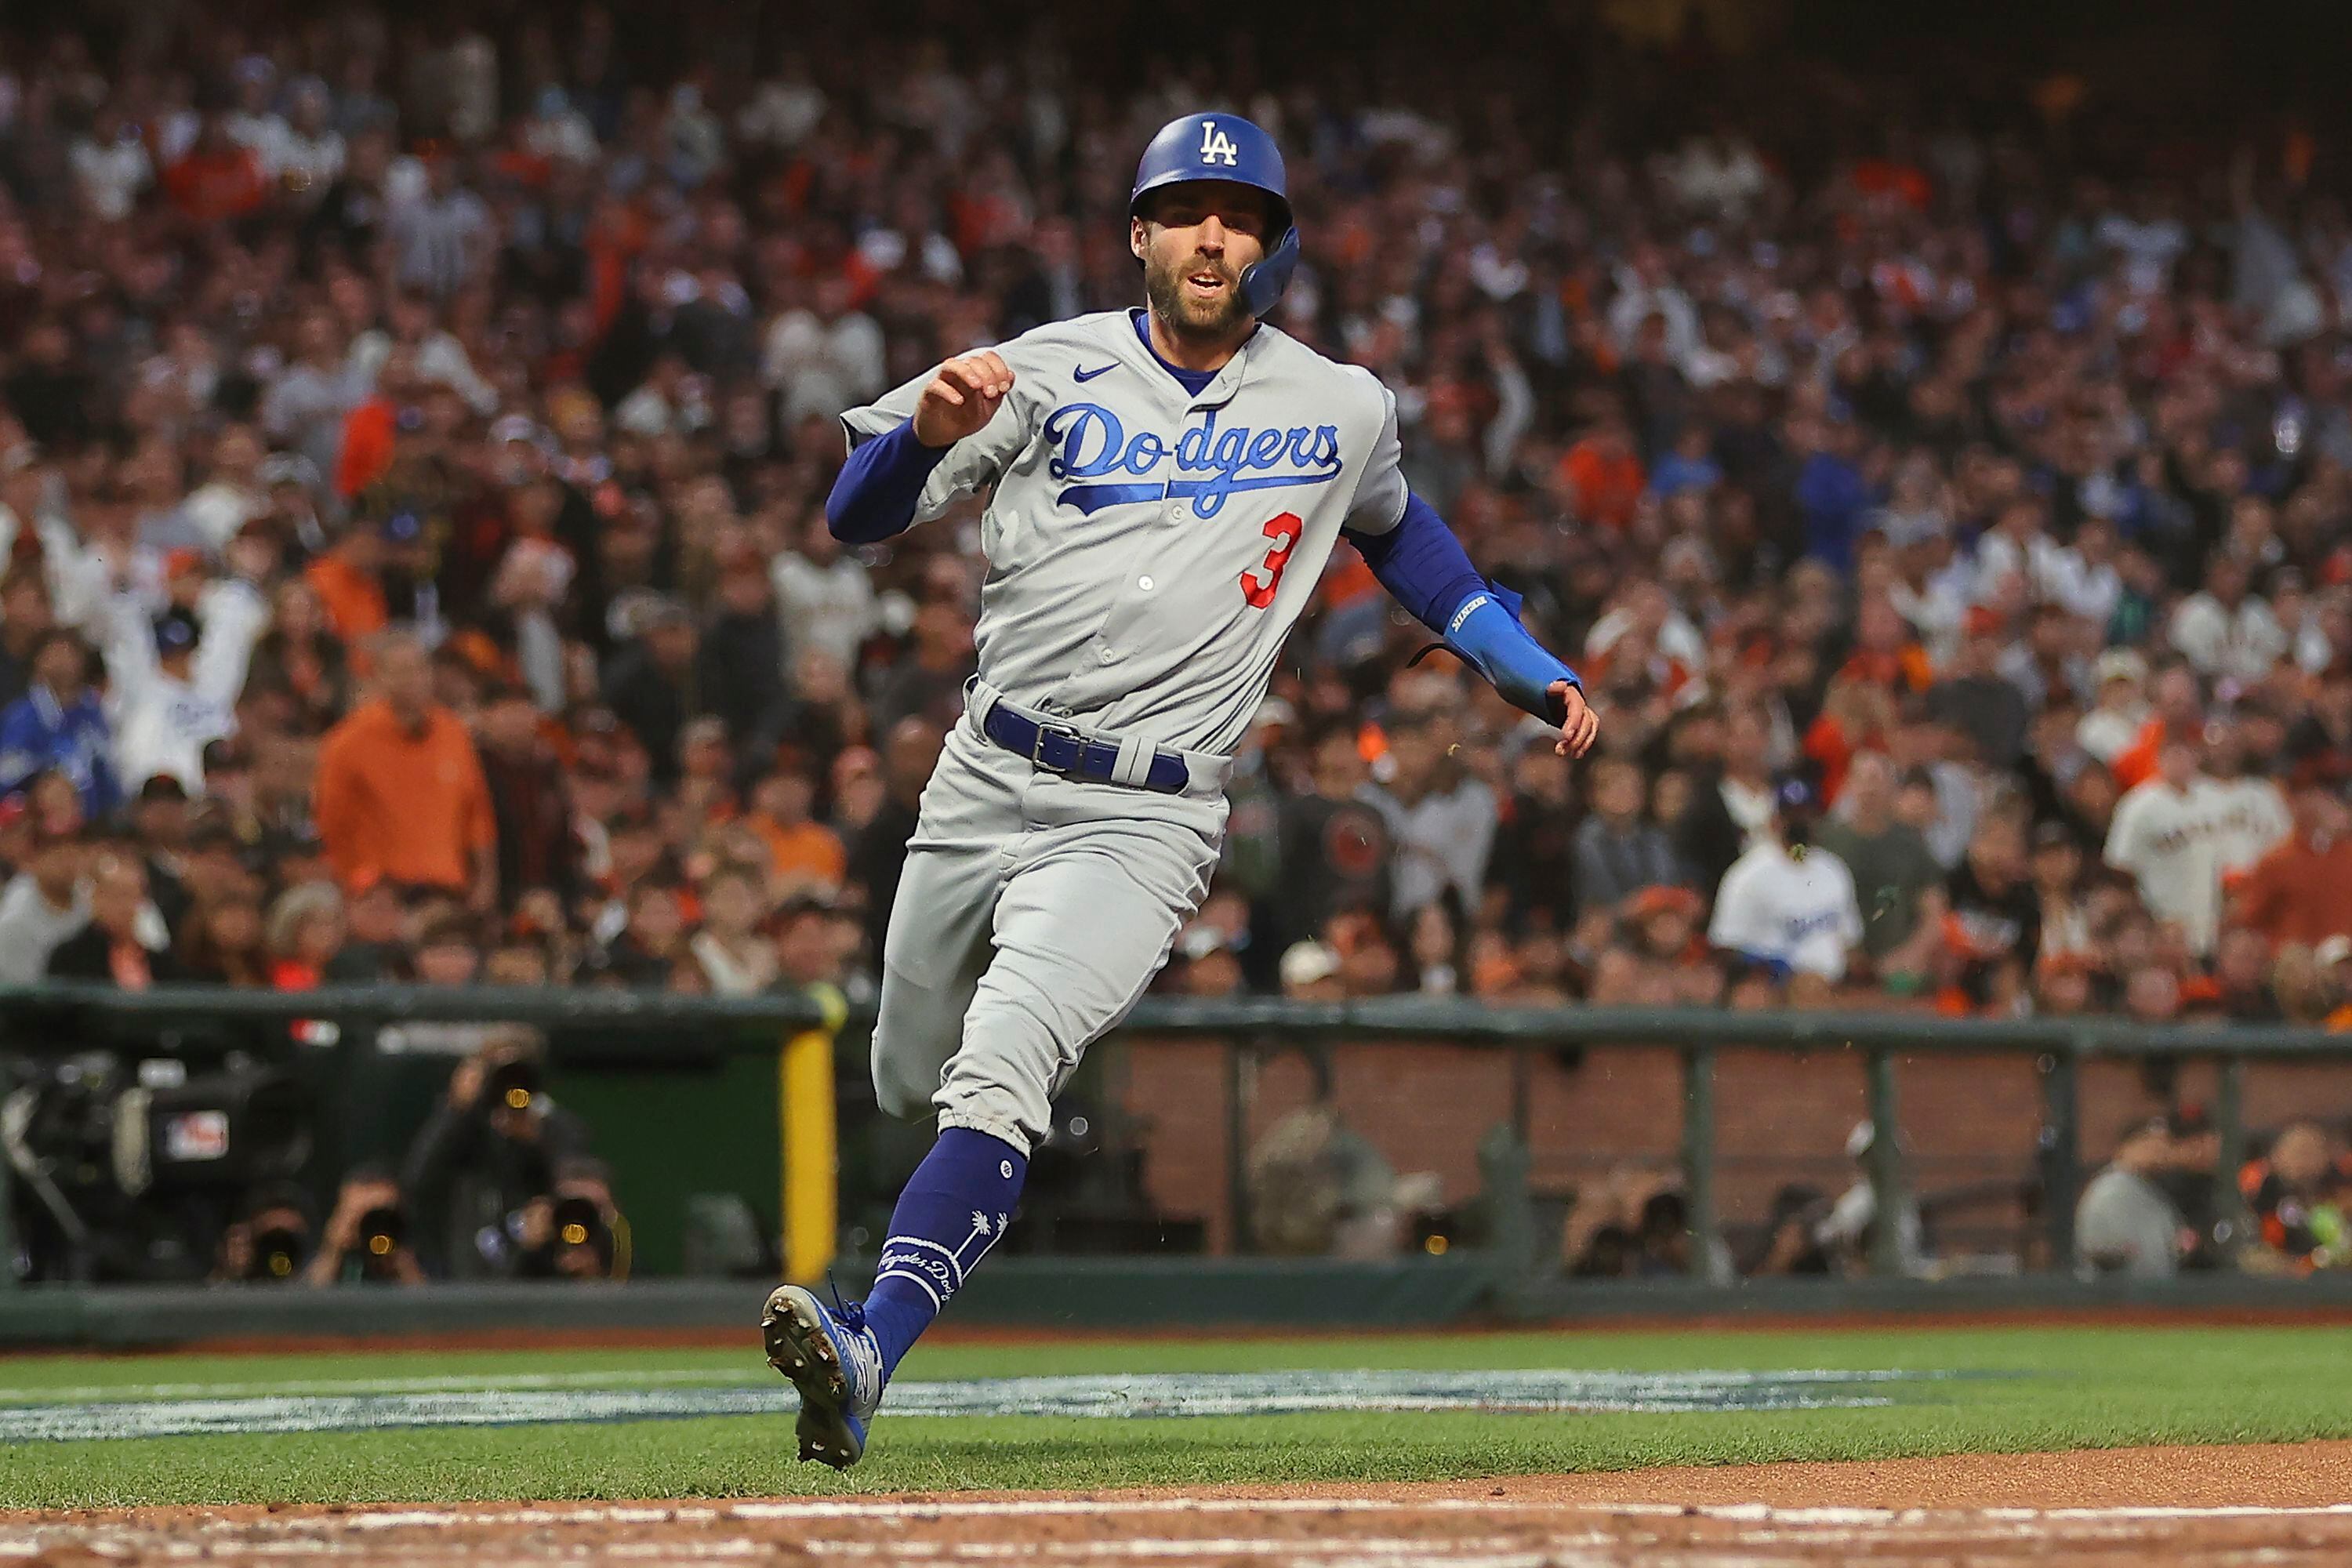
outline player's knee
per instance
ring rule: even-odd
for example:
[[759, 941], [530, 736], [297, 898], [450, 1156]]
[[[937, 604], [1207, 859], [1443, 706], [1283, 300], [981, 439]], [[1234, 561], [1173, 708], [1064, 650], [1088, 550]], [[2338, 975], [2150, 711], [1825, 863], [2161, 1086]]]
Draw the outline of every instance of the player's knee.
[[871, 1071], [878, 1106], [888, 1115], [903, 1120], [918, 1120], [929, 1113], [933, 1096], [940, 1086], [936, 1068], [926, 1073], [902, 1053], [892, 1052], [885, 1046], [885, 1037], [877, 1030], [871, 1059]]

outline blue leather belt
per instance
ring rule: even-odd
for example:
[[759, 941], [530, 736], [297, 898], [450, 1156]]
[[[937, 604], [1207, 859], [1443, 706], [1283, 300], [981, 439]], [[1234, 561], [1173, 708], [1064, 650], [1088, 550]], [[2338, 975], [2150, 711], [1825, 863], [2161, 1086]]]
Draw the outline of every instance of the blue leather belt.
[[999, 700], [990, 707], [982, 723], [982, 732], [996, 744], [1024, 757], [1039, 768], [1062, 775], [1170, 794], [1183, 794], [1190, 783], [1190, 770], [1182, 755], [1165, 748], [1153, 746], [1144, 781], [1131, 785], [1115, 776], [1120, 748], [1118, 742], [1089, 738], [1067, 724], [1034, 721]]

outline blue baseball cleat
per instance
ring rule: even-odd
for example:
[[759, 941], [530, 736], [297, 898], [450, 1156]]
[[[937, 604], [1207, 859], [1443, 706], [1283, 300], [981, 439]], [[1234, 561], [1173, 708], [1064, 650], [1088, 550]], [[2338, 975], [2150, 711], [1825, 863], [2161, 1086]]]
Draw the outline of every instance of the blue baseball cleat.
[[863, 1458], [868, 1422], [877, 1408], [886, 1384], [881, 1353], [856, 1302], [828, 1310], [809, 1289], [789, 1285], [777, 1288], [768, 1300], [761, 1324], [768, 1360], [799, 1392], [802, 1408], [797, 1426], [803, 1461], [813, 1459], [845, 1470]]

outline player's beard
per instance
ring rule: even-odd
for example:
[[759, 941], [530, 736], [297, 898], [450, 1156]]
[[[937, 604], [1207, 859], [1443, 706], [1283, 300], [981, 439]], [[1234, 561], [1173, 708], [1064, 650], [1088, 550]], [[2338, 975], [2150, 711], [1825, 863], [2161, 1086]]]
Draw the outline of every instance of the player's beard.
[[[1146, 268], [1147, 298], [1151, 310], [1173, 335], [1197, 342], [1216, 343], [1235, 336], [1250, 319], [1234, 271], [1195, 255], [1180, 265], [1149, 261]], [[1186, 294], [1184, 283], [1190, 274], [1211, 269], [1230, 281], [1214, 300], [1199, 300]]]

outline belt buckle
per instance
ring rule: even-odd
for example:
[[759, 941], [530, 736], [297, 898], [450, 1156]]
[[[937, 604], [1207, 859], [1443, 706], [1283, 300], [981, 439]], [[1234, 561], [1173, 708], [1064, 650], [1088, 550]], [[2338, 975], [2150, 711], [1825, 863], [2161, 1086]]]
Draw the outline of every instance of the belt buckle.
[[[1028, 758], [1034, 765], [1066, 777], [1076, 769], [1083, 759], [1084, 750], [1080, 731], [1071, 725], [1052, 722], [1038, 722]], [[1060, 737], [1071, 742], [1073, 749], [1072, 761], [1067, 767], [1057, 766], [1045, 760], [1041, 753], [1048, 738]]]

